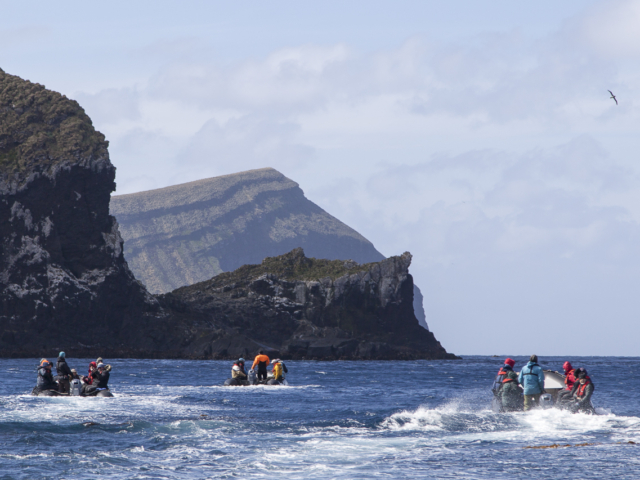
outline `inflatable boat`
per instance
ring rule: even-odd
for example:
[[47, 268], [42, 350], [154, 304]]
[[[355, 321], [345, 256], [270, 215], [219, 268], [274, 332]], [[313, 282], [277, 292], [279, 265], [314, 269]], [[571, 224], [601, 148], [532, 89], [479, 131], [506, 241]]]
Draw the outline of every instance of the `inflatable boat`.
[[[565, 375], [562, 374], [556, 371], [548, 370], [543, 370], [545, 378], [544, 385], [545, 393], [540, 396], [540, 407], [544, 409], [551, 408], [563, 408], [563, 406], [559, 400], [559, 395], [565, 388]], [[494, 395], [492, 401], [492, 410], [496, 412], [502, 412], [502, 403], [500, 399]], [[499, 378], [498, 377], [494, 381], [494, 389]], [[592, 413], [595, 413], [595, 409], [591, 406]]]
[[264, 385], [271, 385], [276, 386], [281, 385], [288, 386], [289, 384], [283, 374], [283, 380], [280, 382], [275, 380], [273, 373], [268, 373], [266, 380], [258, 380], [256, 372], [252, 368], [247, 375], [247, 380], [239, 380], [235, 378], [229, 378], [224, 382], [223, 386], [241, 386]]
[[71, 396], [94, 397], [113, 397], [114, 395], [110, 392], [109, 388], [101, 388], [94, 390], [89, 393], [82, 393], [82, 387], [84, 383], [81, 379], [75, 379], [70, 381], [70, 393], [62, 393], [56, 390], [50, 390], [38, 391], [37, 386], [32, 390], [31, 395], [36, 396]]

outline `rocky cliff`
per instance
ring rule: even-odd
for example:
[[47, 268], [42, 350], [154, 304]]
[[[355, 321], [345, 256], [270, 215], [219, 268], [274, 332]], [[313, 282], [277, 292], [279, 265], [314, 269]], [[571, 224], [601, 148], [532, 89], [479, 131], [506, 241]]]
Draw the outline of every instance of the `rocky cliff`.
[[[110, 211], [118, 220], [125, 243], [124, 255], [136, 277], [141, 280], [152, 293], [165, 293], [180, 287], [207, 280], [220, 273], [234, 270], [243, 265], [259, 263], [266, 257], [280, 255], [300, 246], [310, 257], [330, 259], [350, 259], [360, 263], [375, 262], [385, 258], [366, 238], [307, 199], [298, 184], [272, 168], [265, 168], [211, 178], [154, 190], [112, 197]], [[415, 287], [415, 312], [422, 326], [427, 329], [422, 302], [422, 293]]]
[[109, 199], [114, 187], [115, 168], [110, 162], [105, 137], [94, 129], [90, 119], [76, 102], [38, 85], [0, 71], [0, 356], [49, 357], [64, 349], [70, 356], [94, 356], [154, 358], [233, 358], [239, 351], [246, 355], [263, 346], [290, 358], [451, 358], [429, 332], [418, 326], [412, 309], [413, 285], [408, 270], [410, 254], [364, 265], [352, 262], [307, 259], [301, 250], [238, 269], [164, 295], [152, 296], [134, 277], [126, 263], [117, 223], [109, 213]]
[[95, 130], [89, 118], [77, 103], [44, 87], [0, 71], [0, 351], [3, 356], [17, 354], [39, 356], [43, 350], [68, 344], [69, 334], [75, 335], [74, 346], [111, 343], [118, 346], [123, 340], [119, 334], [157, 309], [157, 303], [135, 279], [129, 270], [122, 253], [122, 242], [115, 219], [108, 213], [111, 192], [115, 189], [115, 169], [110, 162], [105, 137]]
[[193, 357], [233, 358], [252, 356], [261, 348], [274, 355], [296, 359], [444, 359], [457, 357], [447, 353], [431, 333], [420, 326], [413, 312], [413, 280], [408, 271], [411, 260], [409, 253], [368, 264], [359, 264], [353, 261], [332, 261], [307, 258], [301, 248], [281, 256], [265, 259], [260, 265], [246, 265], [230, 273], [223, 273], [207, 281], [181, 288], [157, 298], [167, 311], [178, 312], [184, 323], [210, 324], [210, 332], [194, 332], [185, 350]]

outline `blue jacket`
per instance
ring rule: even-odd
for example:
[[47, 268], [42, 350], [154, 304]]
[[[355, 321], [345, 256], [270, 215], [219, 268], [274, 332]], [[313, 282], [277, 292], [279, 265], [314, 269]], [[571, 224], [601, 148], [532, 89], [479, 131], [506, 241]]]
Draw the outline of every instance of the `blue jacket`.
[[541, 367], [535, 363], [529, 362], [521, 371], [518, 377], [518, 381], [524, 388], [524, 394], [526, 395], [539, 394], [543, 392], [544, 388], [544, 373]]

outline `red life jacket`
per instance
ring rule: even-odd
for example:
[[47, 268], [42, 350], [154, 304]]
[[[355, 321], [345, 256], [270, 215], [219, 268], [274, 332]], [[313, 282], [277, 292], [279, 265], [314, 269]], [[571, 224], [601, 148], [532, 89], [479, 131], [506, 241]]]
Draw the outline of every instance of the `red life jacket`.
[[575, 369], [573, 369], [567, 372], [566, 373], [565, 379], [564, 381], [566, 386], [566, 390], [572, 390], [574, 384], [576, 380], [575, 375]]
[[576, 391], [576, 396], [580, 398], [584, 397], [586, 388], [591, 382], [590, 377], [586, 376], [586, 381], [584, 384], [580, 384]]
[[517, 381], [516, 379], [509, 378], [505, 378], [502, 383], [514, 382], [518, 382]]

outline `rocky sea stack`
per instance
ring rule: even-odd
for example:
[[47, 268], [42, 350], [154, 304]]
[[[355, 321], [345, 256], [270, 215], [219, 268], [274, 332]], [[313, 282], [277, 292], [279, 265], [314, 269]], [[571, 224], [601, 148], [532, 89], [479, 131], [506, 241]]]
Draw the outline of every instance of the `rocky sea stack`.
[[233, 272], [220, 274], [210, 280], [176, 290], [158, 298], [164, 307], [196, 321], [212, 320], [212, 333], [190, 341], [191, 354], [227, 358], [252, 355], [260, 348], [286, 358], [303, 359], [382, 359], [457, 358], [445, 350], [430, 332], [420, 326], [413, 312], [413, 280], [408, 270], [411, 260], [409, 253], [368, 264], [359, 264], [353, 261], [321, 260], [306, 257], [299, 247], [285, 255], [265, 259], [260, 265], [246, 265]]
[[287, 358], [452, 358], [426, 329], [419, 327], [412, 309], [413, 283], [408, 271], [410, 254], [362, 265], [352, 261], [332, 261], [307, 258], [301, 249], [226, 273], [212, 279], [154, 297], [134, 277], [126, 263], [116, 219], [109, 214], [110, 194], [115, 190], [115, 169], [109, 159], [107, 142], [76, 101], [0, 70], [0, 356], [49, 357], [64, 349], [68, 355], [153, 358], [233, 358], [239, 354], [252, 355], [257, 348], [269, 349]]

